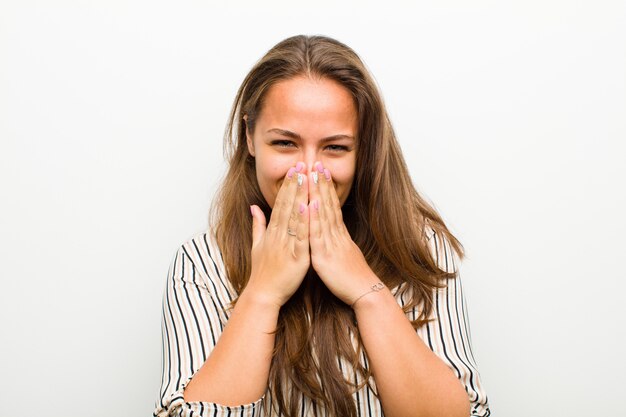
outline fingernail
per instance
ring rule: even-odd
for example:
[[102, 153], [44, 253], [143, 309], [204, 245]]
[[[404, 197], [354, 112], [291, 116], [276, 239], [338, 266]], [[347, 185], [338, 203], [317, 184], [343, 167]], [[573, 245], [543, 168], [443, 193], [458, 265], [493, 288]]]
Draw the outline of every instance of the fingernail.
[[321, 162], [318, 162], [316, 165], [316, 169], [317, 169], [319, 173], [323, 173], [324, 171], [324, 170], [323, 166]]
[[292, 179], [294, 172], [295, 174], [296, 169], [292, 167], [292, 168], [289, 169], [287, 174], [288, 178]]
[[317, 171], [313, 171], [312, 173], [312, 177], [315, 184], [319, 183], [318, 182], [318, 173]]
[[303, 162], [298, 162], [296, 165], [295, 169], [297, 172], [301, 172], [304, 169], [305, 165]]
[[300, 203], [299, 208], [299, 213], [302, 214], [304, 213], [305, 209], [305, 205], [302, 203]]
[[303, 175], [299, 173], [297, 175], [297, 182], [298, 186], [301, 186], [303, 183]]
[[317, 200], [314, 200], [313, 203], [314, 208], [317, 210], [319, 209], [319, 204]]
[[250, 211], [252, 216], [254, 216], [254, 213], [253, 206], [250, 206]]
[[326, 180], [330, 180], [330, 173], [328, 169], [324, 168], [324, 175], [326, 179]]

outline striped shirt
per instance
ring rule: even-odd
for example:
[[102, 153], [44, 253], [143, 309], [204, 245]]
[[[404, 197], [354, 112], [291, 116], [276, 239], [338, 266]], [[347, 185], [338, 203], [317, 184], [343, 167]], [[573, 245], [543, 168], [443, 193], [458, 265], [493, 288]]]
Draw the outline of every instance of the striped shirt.
[[[228, 406], [207, 402], [184, 402], [183, 390], [208, 357], [224, 329], [230, 314], [230, 303], [237, 295], [226, 276], [220, 250], [212, 233], [205, 232], [195, 236], [181, 246], [176, 253], [169, 268], [163, 300], [162, 321], [162, 371], [161, 384], [154, 412], [155, 417], [175, 416], [186, 417], [220, 417], [224, 416], [263, 417], [265, 407], [270, 407], [272, 399], [270, 391], [254, 403], [237, 406]], [[433, 320], [417, 329], [417, 333], [430, 349], [450, 368], [463, 384], [470, 400], [472, 416], [489, 416], [490, 412], [486, 393], [481, 382], [472, 350], [466, 303], [464, 298], [460, 276], [449, 281], [446, 288], [434, 290]], [[380, 401], [375, 394], [375, 380], [353, 394], [358, 417], [375, 417], [384, 416]], [[457, 271], [457, 258], [446, 239], [441, 239], [429, 228], [429, 244], [439, 266], [446, 271]], [[352, 370], [351, 366], [342, 359], [338, 362], [346, 378], [357, 383], [361, 382]], [[408, 297], [405, 287], [400, 286], [391, 290], [400, 306], [404, 306]], [[315, 416], [310, 399], [303, 397], [299, 416]], [[417, 306], [406, 314], [412, 320], [418, 317], [419, 311]], [[360, 362], [367, 368], [367, 358], [364, 352]], [[327, 416], [326, 411], [317, 407], [318, 415]]]

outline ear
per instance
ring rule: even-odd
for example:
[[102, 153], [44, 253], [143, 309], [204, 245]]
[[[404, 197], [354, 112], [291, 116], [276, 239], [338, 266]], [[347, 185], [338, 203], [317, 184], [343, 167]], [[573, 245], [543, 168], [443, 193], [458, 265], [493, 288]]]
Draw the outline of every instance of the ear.
[[254, 144], [251, 134], [248, 129], [248, 123], [247, 125], [248, 116], [244, 114], [243, 119], [246, 126], [246, 140], [249, 152], [252, 157], [255, 157], [255, 153]]

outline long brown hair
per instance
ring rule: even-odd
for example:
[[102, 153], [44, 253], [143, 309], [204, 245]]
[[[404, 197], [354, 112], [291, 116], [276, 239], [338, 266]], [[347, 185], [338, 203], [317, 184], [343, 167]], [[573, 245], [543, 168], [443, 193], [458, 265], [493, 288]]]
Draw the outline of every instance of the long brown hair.
[[[327, 37], [302, 35], [285, 39], [273, 47], [248, 73], [236, 95], [225, 133], [224, 151], [229, 167], [222, 186], [214, 201], [211, 222], [214, 226], [228, 276], [238, 294], [245, 288], [251, 271], [252, 221], [248, 206], [255, 204], [262, 208], [268, 220], [271, 211], [258, 186], [255, 171], [255, 159], [249, 154], [246, 142], [246, 115], [248, 128], [252, 133], [267, 92], [274, 83], [298, 76], [324, 77], [338, 82], [352, 94], [358, 114], [356, 172], [352, 188], [342, 209], [345, 223], [355, 243], [359, 246], [372, 270], [390, 289], [399, 285], [406, 286], [409, 300], [404, 309], [406, 313], [419, 305], [420, 316], [411, 323], [416, 329], [427, 321], [433, 309], [433, 288], [442, 286], [442, 281], [457, 276], [454, 272], [441, 270], [429, 250], [425, 233], [429, 226], [441, 238], [447, 240], [460, 259], [464, 257], [462, 245], [449, 231], [436, 211], [415, 189], [376, 84], [363, 63], [354, 51], [339, 41]], [[323, 284], [314, 270], [309, 270], [301, 286], [280, 311], [268, 384], [274, 406], [286, 417], [295, 417], [303, 394], [317, 407], [323, 406], [334, 416], [356, 416], [356, 408], [351, 394], [369, 382], [371, 373], [359, 360], [364, 352], [353, 310], [333, 295]], [[362, 378], [359, 384], [345, 379], [337, 358], [345, 359]]]

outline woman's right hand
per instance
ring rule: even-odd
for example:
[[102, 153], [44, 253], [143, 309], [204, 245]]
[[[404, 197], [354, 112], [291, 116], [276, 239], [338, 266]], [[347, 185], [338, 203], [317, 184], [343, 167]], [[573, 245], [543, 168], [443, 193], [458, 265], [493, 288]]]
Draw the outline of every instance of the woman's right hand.
[[[251, 254], [251, 277], [243, 293], [259, 297], [265, 302], [273, 303], [280, 308], [295, 292], [301, 284], [310, 265], [308, 207], [308, 190], [307, 175], [302, 173], [304, 164], [299, 163], [297, 168], [290, 168], [276, 197], [268, 226], [263, 211], [256, 205], [251, 206], [253, 221], [252, 229], [253, 239]], [[301, 185], [297, 184], [300, 176]]]

